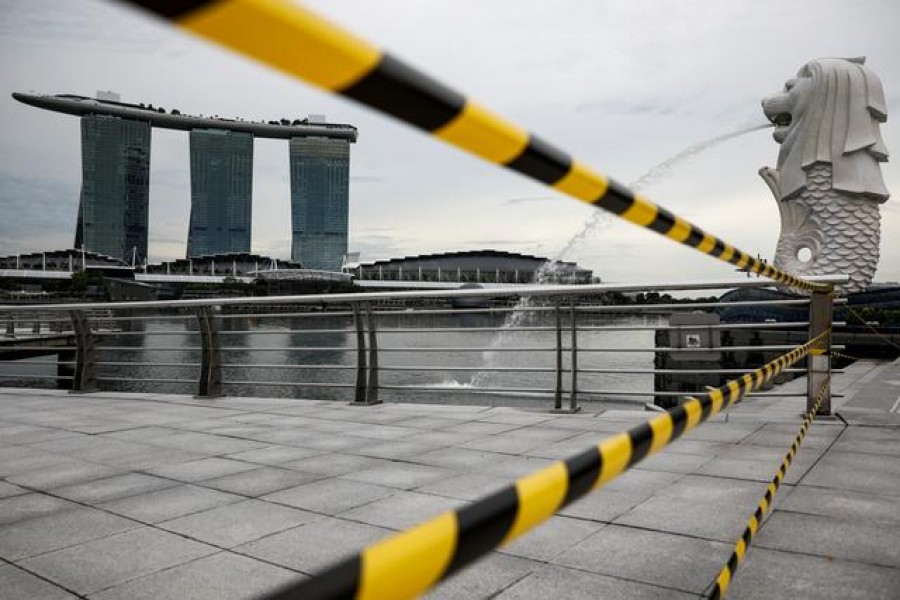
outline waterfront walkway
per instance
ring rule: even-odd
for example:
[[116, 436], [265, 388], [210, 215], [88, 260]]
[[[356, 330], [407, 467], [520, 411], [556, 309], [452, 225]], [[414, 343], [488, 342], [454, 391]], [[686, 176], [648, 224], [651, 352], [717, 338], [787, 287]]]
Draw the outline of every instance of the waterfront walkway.
[[[613, 410], [598, 414], [566, 415], [506, 408], [401, 404], [355, 407], [325, 401], [255, 398], [195, 399], [189, 396], [101, 393], [78, 395], [55, 391], [0, 388], [0, 595], [4, 598], [249, 598], [309, 573], [386, 535], [496, 489], [516, 477], [574, 453], [649, 416], [646, 412]], [[803, 399], [751, 398], [562, 512], [540, 528], [436, 588], [433, 598], [692, 598], [708, 591], [800, 426]], [[842, 418], [816, 419], [776, 499], [774, 512], [758, 534], [728, 596], [732, 598], [896, 598], [900, 578], [900, 364], [859, 361], [834, 378], [835, 408]], [[795, 380], [779, 390], [805, 388], [805, 380]]]

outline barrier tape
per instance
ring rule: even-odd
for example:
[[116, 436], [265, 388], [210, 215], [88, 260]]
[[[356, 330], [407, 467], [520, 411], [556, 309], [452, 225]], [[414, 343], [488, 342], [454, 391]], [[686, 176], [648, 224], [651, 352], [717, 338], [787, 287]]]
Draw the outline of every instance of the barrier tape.
[[514, 170], [579, 200], [603, 209], [628, 221], [742, 269], [805, 291], [829, 291], [832, 286], [804, 281], [738, 249], [592, 169], [528, 131], [508, 121], [375, 46], [306, 9], [282, 0], [128, 0], [195, 34], [218, 43], [331, 92], [350, 98], [420, 129], [448, 143], [498, 165]]
[[857, 361], [862, 359], [837, 351], [832, 350], [830, 354], [835, 357], [842, 358], [853, 361]]
[[808, 429], [815, 417], [818, 409], [826, 395], [830, 390], [830, 376], [823, 384], [812, 407], [806, 414], [802, 425], [789, 450], [785, 456], [778, 471], [769, 484], [766, 493], [759, 503], [754, 513], [750, 518], [746, 529], [738, 540], [730, 557], [718, 575], [712, 591], [708, 597], [712, 600], [719, 600], [724, 597], [739, 565], [746, 555], [754, 536], [762, 524], [765, 514], [772, 505], [774, 497], [804, 438]]
[[559, 510], [604, 484], [714, 415], [740, 401], [745, 394], [754, 390], [808, 354], [813, 347], [823, 344], [831, 331], [826, 332], [756, 370], [711, 391], [703, 398], [686, 398], [683, 404], [625, 432], [609, 437], [587, 450], [528, 475], [501, 490], [454, 511], [448, 511], [430, 520], [378, 542], [310, 579], [288, 585], [266, 597], [270, 600], [354, 598], [359, 600], [382, 598], [398, 599], [415, 597], [498, 546], [505, 545], [549, 518]]

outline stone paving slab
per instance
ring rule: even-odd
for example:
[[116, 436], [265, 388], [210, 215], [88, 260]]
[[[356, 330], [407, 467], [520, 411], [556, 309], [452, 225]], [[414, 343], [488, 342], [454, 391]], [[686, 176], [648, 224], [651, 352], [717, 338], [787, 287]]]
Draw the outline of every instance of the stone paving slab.
[[251, 469], [234, 474], [203, 481], [203, 486], [246, 496], [255, 497], [318, 480], [322, 478], [318, 475], [286, 469], [265, 467]]
[[469, 568], [449, 578], [423, 597], [430, 600], [457, 600], [461, 598], [491, 598], [539, 568], [542, 563], [522, 558], [493, 553], [478, 562], [477, 568]]
[[547, 565], [539, 568], [496, 596], [497, 600], [528, 600], [538, 598], [602, 598], [606, 600], [679, 600], [696, 599], [697, 595], [678, 592], [673, 590], [553, 565]]
[[355, 481], [336, 479], [326, 479], [290, 488], [260, 498], [267, 501], [325, 514], [335, 515], [391, 495], [397, 491], [391, 488]]
[[318, 515], [304, 511], [272, 504], [257, 500], [248, 500], [218, 507], [160, 523], [159, 527], [186, 537], [221, 547], [229, 548], [318, 519]]
[[457, 508], [463, 504], [456, 500], [414, 492], [398, 491], [392, 495], [363, 505], [340, 514], [343, 518], [382, 527], [398, 530], [406, 529], [439, 513]]
[[226, 552], [205, 557], [128, 582], [90, 597], [99, 600], [157, 600], [161, 598], [192, 600], [238, 600], [255, 597], [264, 593], [271, 592], [286, 583], [300, 579], [297, 573], [246, 557]]
[[651, 584], [682, 592], [700, 594], [711, 584], [710, 574], [719, 570], [730, 549], [728, 544], [677, 535], [614, 525], [608, 525], [560, 556], [555, 562], [564, 566]]
[[900, 495], [900, 460], [895, 456], [858, 452], [847, 452], [831, 451], [812, 468], [802, 482], [808, 485], [896, 496]]
[[732, 600], [770, 600], [774, 598], [789, 598], [797, 600], [896, 600], [900, 582], [900, 570], [854, 562], [758, 548], [752, 548], [745, 562], [741, 567], [729, 591], [728, 598]]
[[23, 520], [0, 528], [0, 557], [9, 561], [18, 561], [22, 559], [82, 543], [139, 527], [139, 523], [88, 507], [78, 507], [36, 518]]
[[533, 530], [529, 535], [521, 537], [509, 545], [502, 548], [499, 552], [545, 562], [550, 562], [561, 554], [601, 529], [603, 524], [580, 519], [561, 516], [554, 516]]
[[25, 489], [15, 485], [4, 482], [0, 482], [0, 499], [18, 495], [26, 493]]
[[[363, 407], [291, 398], [196, 398], [178, 395], [97, 393], [74, 396], [57, 391], [0, 389], [0, 560], [0, 597], [175, 598], [252, 597], [282, 583], [311, 574], [385, 536], [448, 509], [457, 508], [553, 461], [565, 458], [648, 418], [647, 412], [626, 410], [571, 415], [501, 407], [397, 404]], [[750, 400], [713, 420], [550, 519], [546, 524], [451, 578], [430, 593], [432, 598], [677, 598], [702, 594], [711, 585], [799, 427], [804, 399], [770, 397]], [[900, 511], [900, 415], [873, 412], [881, 400], [867, 394], [865, 409], [844, 408], [848, 422], [819, 420], [813, 426], [729, 596], [733, 598], [788, 597], [892, 597], [900, 585]], [[888, 370], [862, 366], [849, 371], [866, 386]], [[853, 396], [853, 381], [836, 380], [835, 387]]]
[[14, 524], [35, 517], [70, 508], [77, 508], [78, 505], [63, 499], [41, 493], [26, 493], [8, 497], [0, 500], [0, 526], [7, 524]]
[[792, 491], [784, 495], [780, 508], [787, 511], [827, 516], [837, 519], [858, 519], [867, 523], [883, 522], [900, 525], [900, 502], [897, 497], [875, 495], [875, 494], [808, 486], [796, 486]]
[[103, 538], [26, 560], [20, 563], [23, 567], [80, 594], [92, 594], [135, 578], [162, 570], [216, 552], [217, 548], [152, 528], [143, 528]]
[[69, 593], [62, 588], [17, 567], [10, 564], [0, 564], [0, 588], [3, 592], [3, 600], [32, 600], [38, 598], [45, 600], [73, 600], [78, 597]]
[[237, 552], [258, 558], [309, 574], [312, 574], [328, 566], [333, 562], [351, 555], [360, 549], [394, 532], [388, 529], [332, 517], [323, 517], [308, 524], [293, 528], [235, 548]]
[[862, 563], [900, 568], [900, 526], [879, 522], [867, 522], [863, 519], [842, 520], [831, 517], [786, 512], [776, 510], [754, 543], [759, 547], [844, 559]]
[[141, 473], [126, 473], [109, 477], [52, 489], [52, 495], [91, 505], [136, 495], [155, 490], [177, 486], [177, 482], [163, 478]]
[[176, 486], [99, 504], [100, 509], [146, 523], [156, 523], [242, 500], [240, 496], [202, 487], [189, 485]]

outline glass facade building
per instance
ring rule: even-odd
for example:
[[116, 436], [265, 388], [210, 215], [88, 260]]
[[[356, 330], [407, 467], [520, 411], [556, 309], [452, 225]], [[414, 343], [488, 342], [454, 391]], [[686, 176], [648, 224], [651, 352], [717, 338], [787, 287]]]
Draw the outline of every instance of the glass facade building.
[[86, 115], [81, 118], [82, 138], [82, 185], [75, 239], [76, 248], [84, 246], [86, 250], [140, 264], [146, 259], [148, 250], [149, 182], [151, 131], [149, 122], [129, 120], [106, 115]]
[[289, 161], [291, 189], [292, 239], [291, 259], [309, 269], [340, 270], [348, 243], [349, 183], [349, 141], [345, 139], [333, 139], [318, 137], [297, 137], [290, 140]]
[[253, 134], [213, 129], [195, 129], [190, 132], [191, 203], [187, 251], [188, 257], [230, 253], [248, 253], [251, 248], [252, 180], [253, 166]]

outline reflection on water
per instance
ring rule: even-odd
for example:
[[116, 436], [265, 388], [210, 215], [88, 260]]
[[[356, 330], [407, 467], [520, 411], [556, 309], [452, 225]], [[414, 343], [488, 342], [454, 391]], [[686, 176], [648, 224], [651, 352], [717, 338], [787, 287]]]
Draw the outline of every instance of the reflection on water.
[[[414, 386], [425, 389], [382, 389], [381, 400], [543, 406], [550, 404], [556, 380], [556, 331], [504, 331], [502, 344], [491, 348], [497, 332], [477, 329], [502, 326], [504, 314], [467, 313], [454, 315], [399, 312], [378, 315], [379, 384], [390, 387]], [[356, 375], [356, 333], [352, 316], [265, 318], [253, 316], [220, 319], [224, 390], [227, 395], [312, 398], [351, 401]], [[134, 321], [125, 335], [105, 336], [99, 341], [97, 375], [104, 390], [195, 394], [200, 361], [200, 342], [195, 320], [191, 319]], [[652, 369], [653, 353], [587, 352], [589, 348], [653, 348], [653, 331], [578, 331], [578, 369]], [[653, 391], [653, 378], [651, 374], [579, 373], [577, 386], [581, 403], [600, 399], [590, 391]], [[629, 315], [579, 314], [579, 326], [627, 325], [654, 326], [666, 324], [663, 315]], [[493, 368], [544, 369], [540, 372], [485, 371], [478, 377], [479, 387], [526, 389], [530, 392], [473, 394], [471, 380], [485, 365]], [[554, 327], [553, 313], [542, 313], [528, 320], [527, 326]], [[56, 373], [52, 365], [31, 367], [27, 373]], [[24, 360], [0, 365], [0, 373], [12, 367], [18, 373]], [[647, 402], [649, 397], [618, 397], [618, 401]], [[570, 346], [567, 323], [563, 323], [563, 347]], [[563, 367], [569, 369], [570, 353], [563, 351]], [[571, 374], [564, 373], [563, 389], [570, 388]], [[485, 361], [484, 349], [492, 349], [489, 366]], [[439, 332], [415, 330], [436, 328], [452, 330]]]

